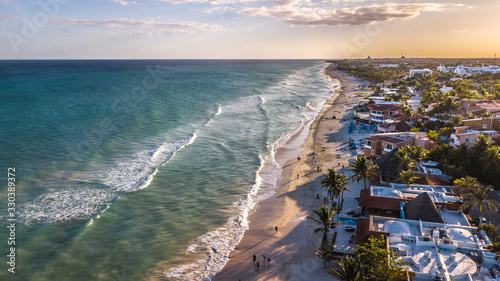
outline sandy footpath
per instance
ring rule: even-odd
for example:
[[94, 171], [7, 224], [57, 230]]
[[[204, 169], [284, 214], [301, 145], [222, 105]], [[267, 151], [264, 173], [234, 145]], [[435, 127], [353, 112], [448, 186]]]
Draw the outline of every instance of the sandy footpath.
[[[249, 217], [249, 229], [245, 234], [241, 242], [231, 254], [230, 259], [222, 271], [215, 276], [214, 280], [334, 280], [333, 276], [324, 271], [322, 261], [314, 255], [321, 242], [321, 233], [314, 233], [313, 229], [319, 226], [306, 218], [315, 209], [323, 204], [326, 193], [320, 189], [320, 182], [327, 170], [333, 167], [349, 176], [347, 169], [348, 162], [355, 157], [343, 142], [351, 137], [356, 140], [368, 135], [349, 135], [347, 127], [353, 116], [353, 107], [363, 99], [352, 92], [357, 85], [363, 82], [356, 78], [345, 75], [329, 66], [326, 70], [332, 78], [340, 80], [341, 87], [317, 118], [304, 126], [303, 130], [293, 137], [287, 147], [303, 147], [299, 149], [282, 148], [277, 152], [276, 159], [284, 167], [278, 183], [279, 191], [272, 197], [259, 203]], [[344, 208], [340, 216], [347, 217], [344, 213], [358, 206], [354, 198], [359, 196], [359, 191], [362, 187], [362, 183], [347, 184], [352, 192], [346, 192]], [[350, 251], [354, 245], [348, 241], [352, 233], [344, 232], [341, 226], [337, 228], [338, 234], [336, 250]], [[270, 255], [271, 260], [270, 264], [263, 260], [262, 254]], [[258, 270], [252, 260], [254, 253], [260, 265]], [[279, 230], [275, 233], [275, 225]]]

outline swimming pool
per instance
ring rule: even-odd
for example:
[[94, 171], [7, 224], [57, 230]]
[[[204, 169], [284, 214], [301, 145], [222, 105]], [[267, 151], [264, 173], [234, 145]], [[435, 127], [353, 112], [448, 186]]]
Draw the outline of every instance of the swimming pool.
[[351, 225], [356, 226], [357, 224], [357, 219], [345, 218], [340, 217], [338, 220], [338, 222], [348, 224], [346, 225]]

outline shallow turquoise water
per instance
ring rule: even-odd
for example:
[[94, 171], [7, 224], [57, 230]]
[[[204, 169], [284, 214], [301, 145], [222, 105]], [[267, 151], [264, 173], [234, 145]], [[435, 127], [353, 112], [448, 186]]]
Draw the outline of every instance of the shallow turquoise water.
[[[0, 266], [0, 280], [141, 280], [153, 276], [190, 279], [209, 278], [223, 263], [222, 254], [238, 241], [246, 227], [246, 213], [254, 202], [269, 195], [281, 168], [273, 160], [273, 150], [285, 143], [307, 118], [313, 118], [330, 95], [333, 83], [322, 74], [324, 63], [319, 61], [0, 61], [0, 113], [2, 124], [0, 139], [0, 168], [16, 167], [16, 215], [18, 220], [16, 231], [16, 275], [8, 273], [4, 254]], [[1, 190], [0, 213], [6, 219], [7, 191]], [[197, 260], [199, 266], [171, 268]], [[0, 232], [2, 242], [7, 240], [8, 231], [4, 227]], [[222, 256], [206, 255], [206, 249], [213, 249]]]

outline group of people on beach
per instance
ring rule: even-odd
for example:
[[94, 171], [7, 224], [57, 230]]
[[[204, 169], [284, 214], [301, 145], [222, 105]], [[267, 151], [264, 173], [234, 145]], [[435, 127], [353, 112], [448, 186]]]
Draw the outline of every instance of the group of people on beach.
[[[270, 265], [271, 263], [271, 259], [269, 254], [262, 254], [263, 260], [262, 264], [265, 264]], [[257, 257], [254, 253], [253, 258], [253, 262], [255, 266], [256, 270], [259, 270], [260, 266], [261, 265], [259, 261], [257, 261]]]

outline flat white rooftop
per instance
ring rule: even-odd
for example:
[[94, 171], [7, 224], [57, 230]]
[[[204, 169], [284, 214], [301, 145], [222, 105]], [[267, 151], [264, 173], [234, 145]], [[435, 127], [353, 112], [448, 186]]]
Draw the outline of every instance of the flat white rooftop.
[[460, 197], [452, 195], [452, 191], [448, 188], [444, 187], [420, 186], [412, 186], [408, 187], [405, 185], [402, 186], [391, 183], [392, 187], [376, 186], [370, 186], [370, 192], [371, 196], [410, 199], [410, 200], [425, 192], [429, 194], [430, 198], [435, 202], [444, 203], [448, 203], [460, 201], [461, 199]]

